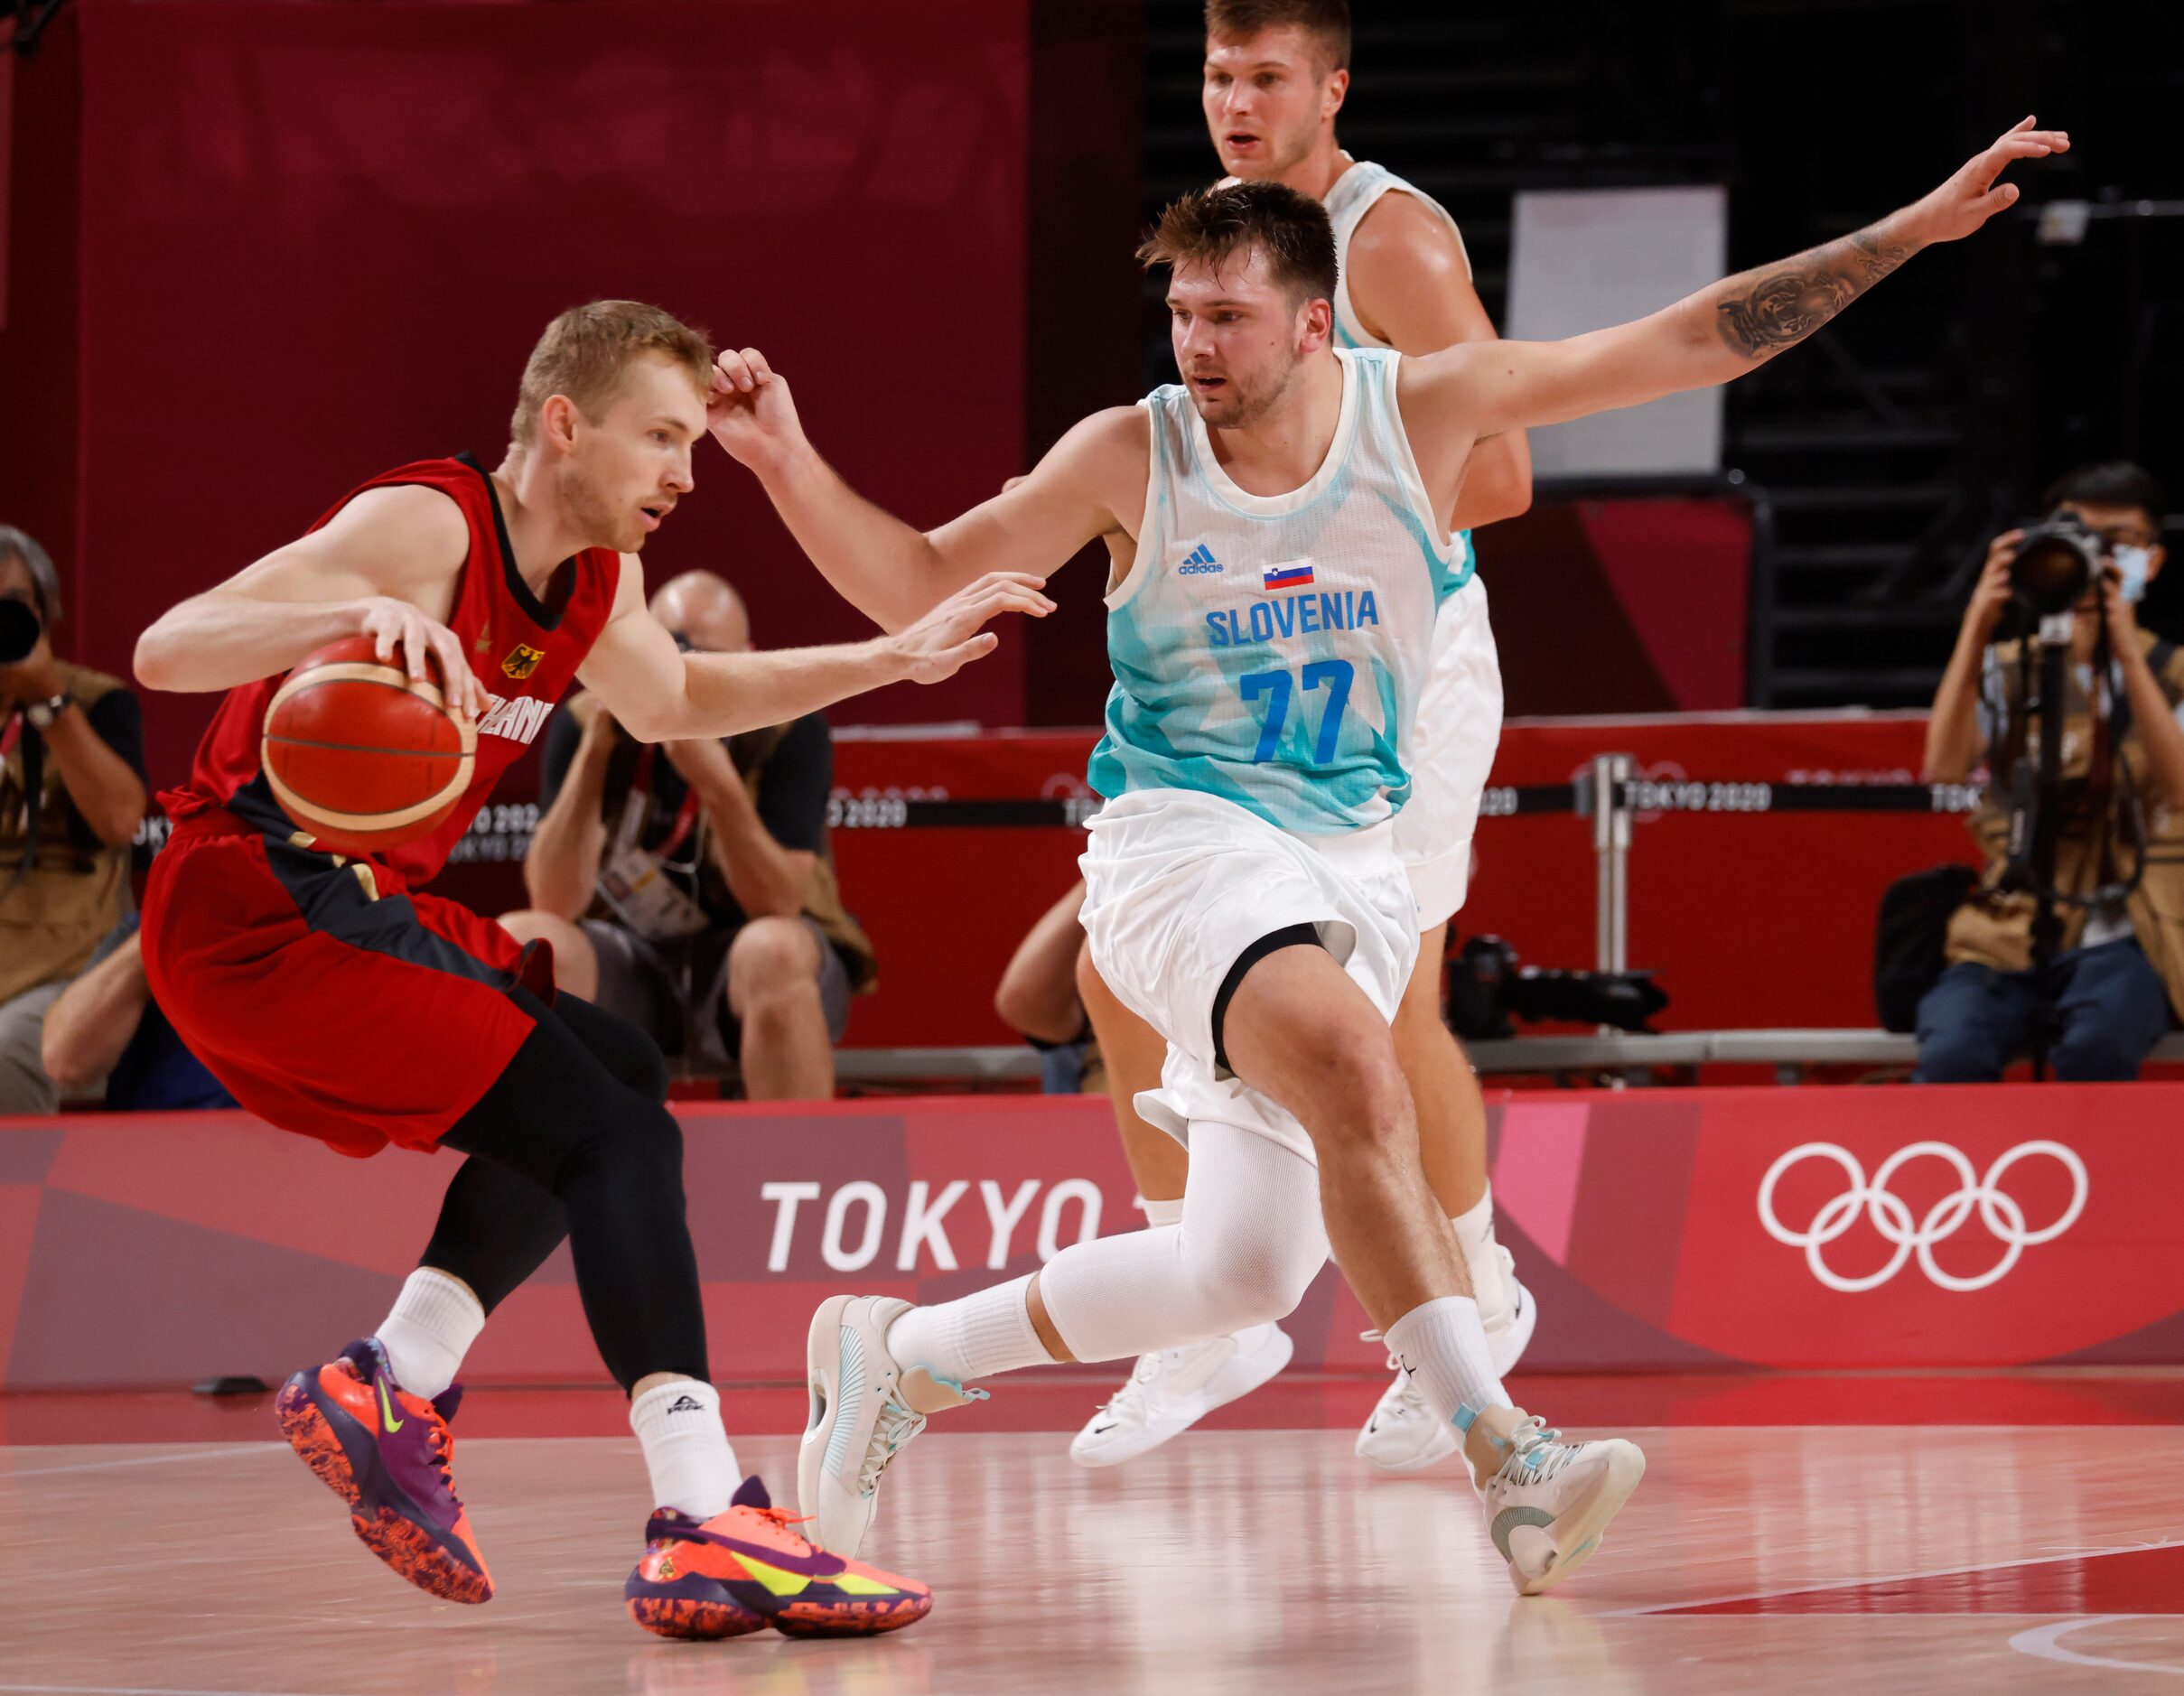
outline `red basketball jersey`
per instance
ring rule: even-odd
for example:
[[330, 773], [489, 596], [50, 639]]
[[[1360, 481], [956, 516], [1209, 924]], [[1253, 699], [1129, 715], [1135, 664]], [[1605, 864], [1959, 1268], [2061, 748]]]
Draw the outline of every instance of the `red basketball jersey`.
[[[433, 834], [373, 856], [402, 889], [423, 883], [437, 873], [505, 770], [537, 736], [611, 615], [619, 578], [620, 556], [609, 549], [587, 549], [560, 565], [541, 600], [518, 576], [495, 486], [473, 459], [469, 454], [408, 464], [375, 478], [342, 499], [312, 527], [322, 527], [365, 489], [415, 483], [438, 489], [457, 502], [470, 527], [470, 545], [448, 626], [462, 641], [491, 705], [480, 722], [472, 781], [453, 813]], [[275, 802], [261, 769], [261, 741], [266, 709], [283, 679], [277, 676], [229, 691], [200, 746], [188, 786], [159, 798], [177, 822], [213, 807], [223, 808], [253, 827], [284, 837], [295, 828]]]

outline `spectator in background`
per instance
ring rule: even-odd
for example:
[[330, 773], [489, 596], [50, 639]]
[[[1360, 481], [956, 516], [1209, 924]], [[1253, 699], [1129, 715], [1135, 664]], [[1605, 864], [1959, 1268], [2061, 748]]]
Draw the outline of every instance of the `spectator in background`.
[[[831, 736], [822, 713], [733, 738], [640, 745], [585, 695], [555, 718], [544, 748], [539, 823], [524, 863], [529, 907], [499, 920], [518, 939], [552, 944], [559, 987], [607, 1007], [651, 1033], [666, 1053], [707, 1067], [735, 1061], [750, 1100], [817, 1100], [834, 1094], [833, 1048], [845, 1027], [852, 995], [871, 990], [877, 977], [870, 942], [841, 900], [827, 849], [826, 814], [833, 779]], [[688, 649], [740, 653], [751, 648], [747, 616], [737, 595], [718, 575], [696, 571], [673, 579], [652, 598], [651, 610]]]
[[[2032, 969], [2033, 896], [1997, 889], [2010, 853], [2010, 811], [1994, 788], [2029, 747], [2021, 642], [1993, 640], [2012, 598], [2011, 569], [2022, 532], [2010, 531], [1993, 541], [1930, 714], [1924, 766], [1927, 781], [1965, 782], [1985, 750], [1993, 784], [1970, 826], [1986, 861], [1980, 890], [1949, 921], [1944, 975], [1918, 1003], [1918, 1082], [1998, 1080], [2011, 1058], [2042, 1047], [2058, 1078], [2080, 1081], [2130, 1080], [2184, 1003], [2184, 655], [2139, 628], [2134, 603], [2162, 566], [2163, 493], [2148, 472], [2129, 464], [2085, 467], [2061, 479], [2047, 498], [2052, 513], [2073, 515], [2103, 538], [2107, 564], [2075, 612], [2062, 757], [2065, 783], [2087, 800], [2065, 820], [2057, 855], [2057, 886], [2083, 896], [2126, 880], [2143, 853], [2143, 878], [2130, 897], [2093, 908], [2063, 905], [2060, 950], [2044, 970]], [[2095, 770], [2095, 750], [2113, 744], [2113, 763], [2128, 769], [2144, 805], [2150, 841], [2139, 843], [2124, 789]], [[2113, 657], [2105, 684], [2108, 734], [2095, 735], [2093, 656], [2104, 623]]]
[[138, 914], [131, 913], [101, 944], [90, 967], [68, 985], [45, 1016], [42, 1038], [43, 1069], [64, 1095], [76, 1099], [103, 1083], [105, 1105], [114, 1111], [163, 1111], [223, 1108], [238, 1105], [231, 1095], [187, 1048], [154, 1000], [143, 963]]
[[1106, 1070], [1077, 982], [1078, 957], [1086, 938], [1079, 918], [1085, 890], [1079, 880], [1031, 927], [1005, 967], [994, 1001], [997, 1015], [1041, 1053], [1044, 1094], [1104, 1094], [1107, 1085]]
[[42, 547], [19, 529], [0, 525], [0, 601], [14, 603], [9, 627], [33, 636], [12, 663], [0, 664], [0, 1114], [51, 1113], [59, 1094], [42, 1060], [42, 1023], [70, 979], [84, 969], [129, 907], [129, 846], [146, 809], [140, 713], [135, 697], [118, 679], [55, 658], [50, 635], [61, 612], [57, 573]]

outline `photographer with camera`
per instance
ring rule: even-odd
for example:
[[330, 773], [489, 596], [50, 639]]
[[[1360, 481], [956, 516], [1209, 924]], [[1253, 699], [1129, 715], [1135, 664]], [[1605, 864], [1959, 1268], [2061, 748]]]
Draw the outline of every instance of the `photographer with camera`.
[[2070, 472], [2048, 492], [2049, 520], [1993, 540], [1932, 709], [1925, 750], [1927, 781], [1965, 782], [1984, 750], [1990, 785], [1971, 828], [1986, 861], [1977, 890], [1948, 920], [1945, 972], [1918, 1005], [1918, 1082], [1996, 1081], [2011, 1058], [2031, 1052], [2065, 1081], [2132, 1080], [2184, 999], [2184, 654], [2140, 629], [2134, 608], [2166, 558], [2160, 539], [2166, 504], [2152, 477], [2132, 464], [2102, 464]]
[[[749, 1100], [825, 1100], [834, 1093], [833, 1046], [845, 1030], [851, 996], [871, 989], [877, 974], [870, 942], [843, 904], [826, 847], [826, 813], [833, 778], [831, 735], [822, 713], [727, 739], [638, 744], [589, 696], [575, 697], [546, 734], [538, 824], [524, 862], [529, 907], [499, 920], [518, 940], [551, 943], [560, 987], [615, 1011], [654, 1036], [663, 1051], [712, 1068], [735, 1061]], [[690, 572], [672, 579], [652, 598], [651, 611], [689, 651], [741, 652], [751, 648], [747, 613], [729, 583], [709, 572]]]
[[48, 633], [61, 614], [58, 575], [45, 550], [20, 529], [0, 525], [0, 1114], [51, 1113], [60, 1093], [42, 1061], [44, 1015], [129, 908], [129, 845], [146, 809], [140, 713], [135, 697], [118, 679], [55, 658]]

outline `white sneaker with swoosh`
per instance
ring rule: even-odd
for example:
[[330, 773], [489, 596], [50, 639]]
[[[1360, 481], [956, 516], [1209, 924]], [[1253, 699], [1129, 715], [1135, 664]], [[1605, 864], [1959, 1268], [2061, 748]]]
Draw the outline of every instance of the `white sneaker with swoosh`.
[[[1391, 1352], [1386, 1365], [1395, 1376], [1358, 1436], [1354, 1452], [1386, 1472], [1404, 1474], [1424, 1469], [1457, 1453], [1461, 1442], [1454, 1428], [1438, 1418], [1425, 1404], [1412, 1378]], [[1512, 1258], [1506, 1248], [1500, 1250], [1506, 1287], [1511, 1291], [1510, 1307], [1486, 1328], [1497, 1376], [1508, 1374], [1521, 1358], [1536, 1326], [1536, 1305], [1531, 1293], [1515, 1278]], [[1382, 1340], [1378, 1330], [1361, 1333], [1363, 1341]]]
[[1098, 1411], [1070, 1443], [1070, 1458], [1082, 1467], [1103, 1468], [1122, 1464], [1165, 1442], [1217, 1408], [1251, 1393], [1278, 1374], [1293, 1355], [1293, 1341], [1276, 1324], [1269, 1323], [1238, 1333], [1142, 1356], [1125, 1384]]
[[1478, 1488], [1489, 1533], [1520, 1595], [1536, 1595], [1563, 1581], [1597, 1551], [1606, 1527], [1641, 1481], [1646, 1466], [1643, 1451], [1627, 1440], [1609, 1439], [1571, 1443], [1519, 1408], [1499, 1407], [1479, 1412], [1461, 1409], [1455, 1424], [1465, 1433], [1481, 1428], [1500, 1460], [1498, 1469]]

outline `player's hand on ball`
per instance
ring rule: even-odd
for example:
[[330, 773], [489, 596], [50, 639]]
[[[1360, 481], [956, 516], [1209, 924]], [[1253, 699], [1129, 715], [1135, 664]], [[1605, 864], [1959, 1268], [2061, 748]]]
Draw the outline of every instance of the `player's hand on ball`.
[[800, 437], [800, 424], [786, 380], [771, 370], [763, 354], [754, 349], [724, 349], [717, 356], [712, 377], [707, 412], [708, 428], [732, 457], [754, 469], [763, 466], [775, 452]]
[[960, 591], [888, 640], [910, 680], [926, 685], [942, 681], [971, 661], [992, 652], [999, 638], [982, 628], [994, 618], [1013, 611], [1043, 618], [1055, 605], [1041, 592], [1045, 579], [1029, 573], [1003, 572], [987, 574]]
[[437, 658], [450, 704], [473, 721], [482, 716], [490, 705], [486, 692], [469, 666], [461, 639], [448, 628], [425, 617], [418, 609], [402, 601], [378, 596], [363, 601], [358, 633], [373, 638], [380, 661], [401, 664], [414, 681], [432, 682], [428, 657]]
[[2069, 151], [2067, 132], [2034, 128], [2036, 120], [2030, 116], [2004, 134], [1911, 208], [1917, 238], [1926, 244], [1960, 239], [1976, 231], [1993, 216], [2015, 203], [2021, 194], [2017, 185], [1996, 181], [2015, 160], [2043, 157]]

